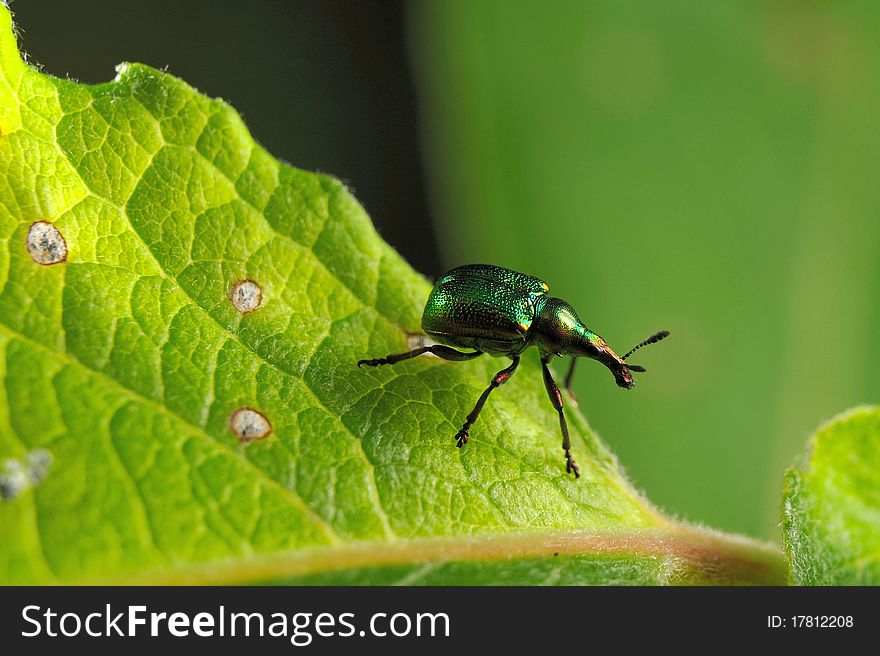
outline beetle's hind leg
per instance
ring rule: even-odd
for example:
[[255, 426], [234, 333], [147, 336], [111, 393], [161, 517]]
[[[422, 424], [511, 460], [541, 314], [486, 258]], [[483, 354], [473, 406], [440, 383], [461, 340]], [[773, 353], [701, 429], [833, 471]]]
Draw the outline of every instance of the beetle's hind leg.
[[487, 399], [493, 390], [506, 382], [512, 375], [516, 369], [520, 360], [519, 355], [513, 355], [511, 365], [495, 374], [489, 386], [481, 395], [472, 411], [468, 414], [462, 427], [455, 436], [459, 449], [468, 442], [469, 436], [469, 428], [477, 419]]
[[478, 357], [484, 353], [480, 351], [476, 351], [469, 353], [464, 353], [443, 345], [432, 345], [417, 348], [407, 352], [399, 354], [390, 354], [384, 358], [370, 359], [362, 359], [357, 362], [357, 366], [360, 367], [364, 365], [373, 367], [383, 365], [392, 365], [402, 361], [410, 359], [429, 352], [443, 359], [451, 361], [465, 361]]
[[566, 469], [568, 473], [573, 473], [577, 479], [580, 475], [580, 471], [578, 466], [572, 457], [570, 439], [566, 421], [563, 410], [563, 399], [560, 390], [553, 379], [548, 366], [549, 358], [542, 358], [542, 365], [544, 381], [551, 402], [558, 413], [560, 425], [563, 436], [563, 442], [562, 447], [565, 452], [566, 462]]

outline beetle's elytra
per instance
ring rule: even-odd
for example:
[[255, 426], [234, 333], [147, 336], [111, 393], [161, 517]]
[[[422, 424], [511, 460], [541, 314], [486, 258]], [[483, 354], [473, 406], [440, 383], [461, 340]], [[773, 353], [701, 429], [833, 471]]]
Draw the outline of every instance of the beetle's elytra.
[[[521, 352], [532, 345], [540, 351], [545, 388], [558, 414], [563, 440], [567, 472], [580, 476], [579, 468], [572, 457], [568, 429], [563, 410], [563, 397], [548, 368], [550, 358], [568, 356], [573, 358], [564, 384], [569, 391], [577, 357], [587, 357], [603, 363], [614, 375], [618, 386], [628, 389], [634, 387], [632, 372], [644, 372], [645, 368], [624, 362], [630, 355], [641, 347], [658, 342], [668, 336], [668, 331], [660, 331], [637, 345], [622, 357], [618, 356], [602, 338], [584, 325], [573, 308], [562, 299], [548, 296], [549, 286], [540, 279], [493, 265], [473, 264], [453, 268], [437, 281], [427, 301], [422, 318], [422, 328], [429, 337], [440, 343], [381, 358], [360, 360], [358, 366], [392, 365], [428, 352], [450, 361], [470, 360], [484, 354], [512, 359], [512, 363], [495, 375], [456, 435], [458, 448], [467, 443], [471, 426], [477, 419], [490, 393], [509, 379], [518, 366]], [[469, 353], [450, 347], [472, 349]]]

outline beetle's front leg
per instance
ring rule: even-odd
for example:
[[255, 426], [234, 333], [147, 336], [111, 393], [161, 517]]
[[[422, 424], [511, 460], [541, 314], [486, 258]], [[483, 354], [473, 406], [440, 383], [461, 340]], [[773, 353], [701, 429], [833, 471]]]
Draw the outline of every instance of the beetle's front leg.
[[511, 365], [495, 374], [489, 386], [481, 395], [472, 411], [468, 414], [462, 427], [455, 436], [459, 449], [468, 442], [469, 436], [469, 428], [477, 419], [487, 399], [492, 391], [507, 381], [512, 375], [516, 369], [520, 360], [519, 355], [513, 355]]
[[567, 473], [573, 473], [577, 479], [580, 475], [580, 471], [578, 466], [573, 459], [571, 451], [570, 439], [566, 421], [563, 410], [563, 401], [561, 393], [558, 387], [553, 379], [548, 366], [549, 357], [547, 358], [542, 358], [542, 365], [544, 381], [551, 402], [558, 413], [563, 439], [562, 449], [564, 449], [566, 460], [566, 469]]

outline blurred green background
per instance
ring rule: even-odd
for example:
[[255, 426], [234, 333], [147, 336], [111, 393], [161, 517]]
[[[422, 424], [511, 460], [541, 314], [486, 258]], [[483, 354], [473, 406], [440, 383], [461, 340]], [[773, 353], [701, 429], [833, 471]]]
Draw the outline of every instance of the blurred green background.
[[670, 513], [721, 528], [777, 539], [782, 471], [802, 453], [809, 434], [824, 420], [848, 406], [880, 399], [880, 303], [880, 183], [880, 6], [876, 2], [744, 1], [697, 2], [436, 0], [410, 2], [113, 2], [14, 2], [27, 50], [51, 72], [96, 82], [111, 78], [113, 65], [126, 59], [164, 66], [209, 94], [230, 99], [269, 151], [301, 167], [333, 172], [352, 184], [385, 238], [429, 277], [464, 262], [495, 262], [542, 277], [620, 352], [661, 327], [673, 335], [635, 360], [649, 369], [632, 393], [618, 389], [604, 367], [582, 362], [575, 385], [581, 407], [646, 494]]

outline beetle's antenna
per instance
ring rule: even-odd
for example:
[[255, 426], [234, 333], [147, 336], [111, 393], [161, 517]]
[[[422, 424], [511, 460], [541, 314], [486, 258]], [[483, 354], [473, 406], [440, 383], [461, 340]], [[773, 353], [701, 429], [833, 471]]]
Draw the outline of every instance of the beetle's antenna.
[[[655, 334], [636, 345], [620, 359], [624, 361], [637, 350], [645, 346], [653, 344], [662, 340], [669, 336], [669, 331], [664, 330]], [[629, 368], [638, 371], [644, 369], [632, 364]]]

